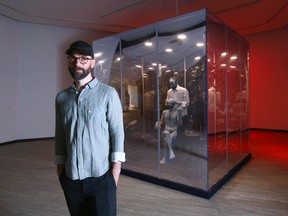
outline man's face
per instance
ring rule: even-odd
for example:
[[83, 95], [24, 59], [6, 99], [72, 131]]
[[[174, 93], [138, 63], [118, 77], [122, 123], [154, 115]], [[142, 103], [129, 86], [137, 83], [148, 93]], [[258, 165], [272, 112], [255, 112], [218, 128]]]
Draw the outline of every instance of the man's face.
[[172, 79], [170, 79], [169, 82], [170, 88], [174, 90], [176, 89], [177, 85], [177, 84], [176, 80]]
[[87, 56], [83, 55], [80, 51], [74, 51], [67, 57], [68, 61], [68, 67], [70, 74], [74, 80], [81, 80], [88, 76], [92, 71], [93, 68], [95, 64], [95, 60], [92, 59], [91, 56]]

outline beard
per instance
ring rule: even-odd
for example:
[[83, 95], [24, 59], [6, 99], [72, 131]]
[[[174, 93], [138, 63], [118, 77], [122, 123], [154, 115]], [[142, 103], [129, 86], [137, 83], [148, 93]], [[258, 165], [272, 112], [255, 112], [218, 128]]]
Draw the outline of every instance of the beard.
[[[84, 68], [76, 67], [68, 67], [70, 74], [74, 80], [81, 80], [88, 76], [91, 73], [92, 69], [90, 68], [86, 70]], [[83, 73], [76, 72], [77, 70], [81, 70], [82, 72]]]

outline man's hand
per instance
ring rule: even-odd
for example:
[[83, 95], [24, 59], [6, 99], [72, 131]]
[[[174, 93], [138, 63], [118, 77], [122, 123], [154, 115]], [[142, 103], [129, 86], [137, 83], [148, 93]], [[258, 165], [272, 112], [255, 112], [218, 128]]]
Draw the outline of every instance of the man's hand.
[[112, 173], [115, 181], [116, 187], [117, 185], [119, 180], [121, 169], [121, 162], [113, 162], [112, 165]]
[[60, 176], [63, 171], [65, 167], [64, 164], [58, 164], [57, 167], [57, 172], [58, 178]]

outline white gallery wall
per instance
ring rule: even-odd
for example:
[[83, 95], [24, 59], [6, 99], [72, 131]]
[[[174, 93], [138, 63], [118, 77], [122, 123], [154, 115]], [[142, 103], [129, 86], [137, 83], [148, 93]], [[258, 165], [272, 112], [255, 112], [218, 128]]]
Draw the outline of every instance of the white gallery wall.
[[0, 58], [0, 144], [11, 141], [17, 140], [39, 138], [54, 137], [54, 100], [57, 93], [61, 90], [71, 85], [72, 81], [68, 72], [67, 67], [65, 52], [70, 43], [76, 40], [84, 40], [91, 43], [94, 40], [105, 36], [99, 34], [95, 31], [34, 24], [24, 23], [0, 16], [0, 27], [1, 31], [0, 38], [0, 48], [1, 46]]

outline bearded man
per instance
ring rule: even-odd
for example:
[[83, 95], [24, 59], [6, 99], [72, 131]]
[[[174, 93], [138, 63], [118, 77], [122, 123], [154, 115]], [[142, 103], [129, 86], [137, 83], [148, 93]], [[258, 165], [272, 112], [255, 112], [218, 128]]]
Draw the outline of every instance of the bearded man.
[[64, 193], [69, 211], [72, 216], [116, 216], [116, 189], [120, 174], [121, 168], [121, 163], [125, 161], [124, 142], [123, 116], [121, 102], [115, 89], [99, 81], [93, 76], [92, 71], [96, 63], [94, 57], [94, 53], [91, 45], [83, 41], [76, 41], [70, 45], [66, 52], [68, 65], [68, 69], [74, 81], [72, 86], [64, 90], [57, 94], [55, 102], [56, 123], [55, 134], [55, 162], [60, 183]]

